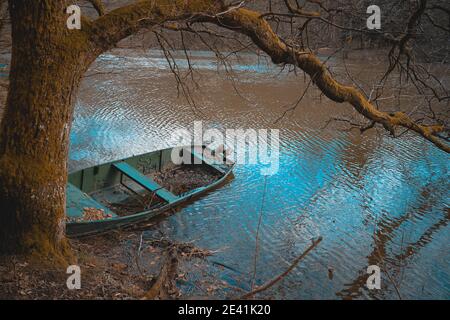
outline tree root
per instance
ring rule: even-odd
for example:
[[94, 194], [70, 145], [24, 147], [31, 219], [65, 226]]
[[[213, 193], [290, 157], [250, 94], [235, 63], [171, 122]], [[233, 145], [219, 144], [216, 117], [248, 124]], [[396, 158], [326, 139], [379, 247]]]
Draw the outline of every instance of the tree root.
[[198, 248], [190, 243], [179, 243], [164, 239], [160, 239], [158, 240], [154, 240], [150, 242], [151, 244], [165, 248], [165, 260], [162, 266], [159, 274], [152, 286], [145, 294], [143, 299], [166, 299], [179, 296], [179, 292], [175, 284], [175, 280], [177, 276], [178, 265], [181, 258], [203, 258], [212, 255], [214, 252], [207, 250]]
[[174, 283], [176, 275], [178, 264], [178, 259], [176, 251], [176, 248], [172, 247], [167, 250], [165, 255], [166, 257], [165, 261], [157, 278], [150, 289], [145, 293], [144, 299], [166, 299], [172, 296], [178, 291]]

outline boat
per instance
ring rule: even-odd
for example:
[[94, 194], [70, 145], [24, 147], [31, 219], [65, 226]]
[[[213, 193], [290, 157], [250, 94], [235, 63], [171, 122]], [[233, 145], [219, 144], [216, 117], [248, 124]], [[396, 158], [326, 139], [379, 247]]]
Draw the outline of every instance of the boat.
[[[151, 219], [173, 208], [178, 207], [218, 187], [231, 176], [234, 166], [234, 162], [228, 159], [223, 148], [219, 152], [215, 152], [203, 146], [183, 146], [185, 147], [168, 148], [86, 168], [69, 174], [66, 192], [66, 234], [70, 237], [78, 237], [104, 233], [116, 229], [134, 225]], [[173, 154], [180, 155], [174, 158], [176, 163], [172, 162]]]

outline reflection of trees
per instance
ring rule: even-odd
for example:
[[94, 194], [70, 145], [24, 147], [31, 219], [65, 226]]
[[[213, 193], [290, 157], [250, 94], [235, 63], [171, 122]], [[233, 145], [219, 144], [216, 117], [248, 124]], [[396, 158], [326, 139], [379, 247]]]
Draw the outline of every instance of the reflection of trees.
[[416, 254], [420, 249], [424, 247], [433, 240], [433, 235], [440, 229], [444, 227], [449, 223], [450, 217], [450, 208], [446, 208], [444, 215], [444, 217], [427, 229], [416, 242], [410, 244], [405, 248], [404, 252], [395, 256], [396, 260], [402, 261]]
[[[401, 299], [400, 284], [394, 277], [401, 277], [403, 269], [405, 266], [405, 260], [410, 258], [419, 253], [420, 249], [424, 247], [432, 241], [434, 234], [449, 223], [450, 215], [450, 209], [446, 209], [443, 217], [427, 229], [416, 242], [411, 243], [403, 249], [403, 236], [401, 240], [402, 253], [392, 256], [387, 252], [387, 248], [396, 236], [395, 232], [407, 221], [423, 217], [429, 210], [432, 204], [436, 202], [436, 198], [431, 195], [431, 185], [423, 188], [421, 194], [426, 196], [426, 200], [418, 208], [413, 208], [402, 216], [392, 219], [387, 215], [377, 223], [377, 229], [374, 235], [374, 247], [371, 253], [367, 257], [367, 261], [368, 265], [377, 265], [381, 268], [382, 272], [387, 278], [387, 282], [392, 286]], [[343, 299], [352, 299], [361, 297], [365, 289], [369, 296], [376, 299], [379, 293], [374, 290], [366, 290], [366, 283], [368, 276], [365, 268], [359, 272], [359, 276], [344, 289], [336, 294]]]

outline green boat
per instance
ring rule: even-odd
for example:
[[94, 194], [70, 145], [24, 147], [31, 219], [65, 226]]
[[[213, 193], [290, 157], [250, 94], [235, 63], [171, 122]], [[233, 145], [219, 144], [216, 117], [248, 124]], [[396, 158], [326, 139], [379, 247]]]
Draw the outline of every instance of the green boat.
[[[104, 233], [114, 229], [125, 227], [146, 221], [172, 208], [177, 207], [219, 186], [231, 175], [235, 163], [227, 159], [224, 152], [215, 154], [204, 146], [189, 146], [175, 149], [169, 148], [127, 158], [91, 167], [71, 173], [68, 177], [66, 208], [66, 231], [68, 236], [75, 237]], [[172, 160], [172, 152], [177, 153], [183, 160], [177, 165]]]

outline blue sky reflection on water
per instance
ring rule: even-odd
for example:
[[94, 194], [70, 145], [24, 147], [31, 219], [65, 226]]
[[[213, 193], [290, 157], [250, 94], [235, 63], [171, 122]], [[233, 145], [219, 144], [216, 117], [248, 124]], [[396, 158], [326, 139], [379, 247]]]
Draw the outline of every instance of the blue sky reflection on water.
[[[161, 223], [160, 228], [167, 237], [182, 241], [194, 241], [198, 246], [220, 251], [209, 259], [231, 267], [216, 272], [219, 276], [233, 286], [248, 289], [252, 273], [256, 228], [262, 204], [262, 218], [259, 256], [256, 281], [259, 285], [285, 270], [292, 260], [310, 243], [310, 239], [321, 235], [324, 239], [319, 248], [310, 255], [279, 285], [266, 292], [262, 297], [335, 299], [340, 298], [397, 298], [392, 281], [399, 288], [403, 298], [450, 299], [449, 210], [449, 157], [421, 139], [411, 135], [395, 140], [385, 137], [376, 143], [367, 137], [368, 141], [355, 141], [346, 133], [322, 133], [314, 125], [302, 123], [300, 118], [300, 125], [290, 125], [281, 130], [280, 168], [278, 173], [266, 178], [260, 174], [259, 165], [239, 165], [231, 182], [184, 208]], [[160, 57], [150, 58], [107, 55], [102, 57], [97, 69], [138, 69], [144, 65], [147, 70], [154, 70], [148, 81], [159, 90], [144, 96], [136, 92], [134, 78], [145, 79], [146, 75], [139, 71], [130, 71], [130, 75], [97, 80], [79, 95], [71, 137], [70, 168], [78, 168], [166, 147], [171, 132], [195, 119], [179, 101], [172, 100], [164, 88], [168, 74]], [[368, 265], [373, 263], [380, 264], [390, 275], [382, 279], [384, 291], [378, 292], [367, 291], [361, 279]], [[238, 123], [247, 110], [224, 112], [220, 121], [222, 127]], [[207, 54], [200, 53], [198, 65], [207, 70], [215, 70], [216, 66]], [[263, 73], [270, 70], [255, 64], [237, 65], [234, 69]], [[252, 111], [253, 122], [266, 116], [262, 108]], [[226, 101], [229, 91], [220, 92], [220, 82], [211, 94], [220, 94]], [[212, 113], [222, 112], [218, 101], [209, 104]], [[328, 269], [333, 269], [333, 279], [328, 278]], [[266, 123], [255, 123], [256, 127], [265, 127]], [[264, 187], [266, 191], [265, 203], [262, 203]], [[153, 107], [141, 108], [141, 104]], [[286, 80], [286, 86], [293, 85]]]

